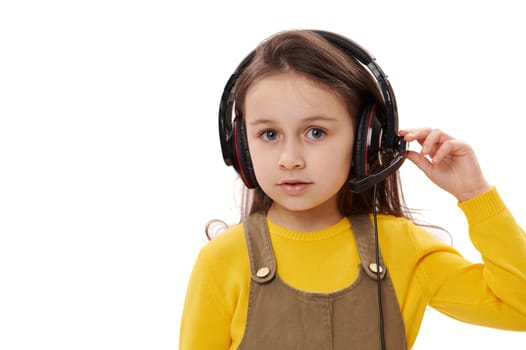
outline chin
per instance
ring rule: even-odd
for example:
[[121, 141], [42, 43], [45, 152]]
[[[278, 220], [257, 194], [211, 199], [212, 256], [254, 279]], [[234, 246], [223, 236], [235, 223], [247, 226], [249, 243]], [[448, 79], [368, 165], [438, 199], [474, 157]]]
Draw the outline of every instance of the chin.
[[320, 203], [287, 203], [278, 201], [273, 203], [277, 204], [276, 209], [283, 211], [287, 211], [292, 214], [301, 215], [309, 214], [310, 215], [326, 215], [335, 211], [338, 211], [337, 206], [329, 205], [326, 203], [318, 204]]

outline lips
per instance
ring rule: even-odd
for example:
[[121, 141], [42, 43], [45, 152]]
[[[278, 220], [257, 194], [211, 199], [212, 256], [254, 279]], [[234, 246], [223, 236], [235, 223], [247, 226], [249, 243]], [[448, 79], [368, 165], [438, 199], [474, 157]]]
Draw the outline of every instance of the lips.
[[288, 194], [295, 195], [299, 194], [306, 190], [306, 189], [313, 183], [300, 180], [284, 180], [286, 181], [282, 181], [278, 184], [281, 189]]

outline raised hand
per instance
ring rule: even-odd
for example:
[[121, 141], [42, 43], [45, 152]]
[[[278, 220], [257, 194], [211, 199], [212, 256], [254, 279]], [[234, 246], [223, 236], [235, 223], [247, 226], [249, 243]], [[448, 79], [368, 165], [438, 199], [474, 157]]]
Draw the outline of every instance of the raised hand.
[[438, 129], [424, 128], [412, 128], [399, 131], [406, 142], [417, 141], [421, 146], [420, 152], [409, 150], [406, 157], [418, 166], [427, 176], [431, 180], [440, 187], [453, 195], [460, 201], [465, 201], [489, 190], [491, 187], [482, 173], [479, 163], [473, 150], [470, 145], [462, 141], [458, 140]]

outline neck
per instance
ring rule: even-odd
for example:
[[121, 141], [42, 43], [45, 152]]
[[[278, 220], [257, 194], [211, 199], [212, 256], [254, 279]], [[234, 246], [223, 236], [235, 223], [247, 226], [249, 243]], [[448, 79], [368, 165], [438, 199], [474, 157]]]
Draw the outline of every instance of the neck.
[[323, 206], [301, 211], [295, 211], [284, 208], [274, 203], [268, 211], [269, 218], [275, 223], [290, 230], [302, 232], [310, 232], [319, 231], [338, 223], [343, 217], [337, 208], [327, 208]]

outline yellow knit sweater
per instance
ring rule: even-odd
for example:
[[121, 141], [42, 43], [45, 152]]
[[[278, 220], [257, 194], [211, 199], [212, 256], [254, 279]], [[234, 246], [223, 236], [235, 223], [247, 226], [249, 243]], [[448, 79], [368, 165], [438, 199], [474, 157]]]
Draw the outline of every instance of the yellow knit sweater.
[[[456, 319], [475, 324], [511, 330], [526, 330], [526, 235], [517, 224], [497, 193], [495, 188], [488, 192], [458, 205], [466, 215], [471, 240], [482, 256], [484, 264], [475, 264], [468, 261], [451, 247], [439, 241], [419, 227], [405, 219], [382, 215], [378, 217], [379, 242], [384, 261], [391, 275], [405, 325], [407, 341], [410, 349], [416, 338], [426, 306], [430, 306]], [[216, 350], [237, 349], [243, 336], [247, 313], [250, 279], [249, 261], [242, 225], [237, 225], [211, 241], [202, 248], [194, 267], [188, 286], [180, 333], [180, 350]], [[330, 292], [347, 287], [357, 278], [359, 259], [358, 252], [349, 221], [345, 218], [336, 224], [318, 232], [295, 232], [279, 226], [267, 219], [278, 268], [277, 272], [285, 282], [298, 289], [313, 292]]]

